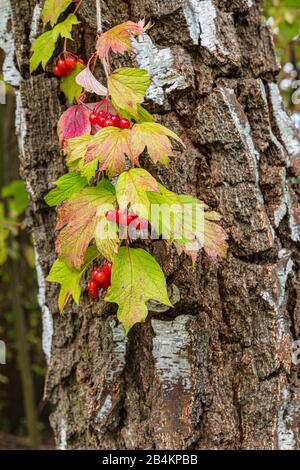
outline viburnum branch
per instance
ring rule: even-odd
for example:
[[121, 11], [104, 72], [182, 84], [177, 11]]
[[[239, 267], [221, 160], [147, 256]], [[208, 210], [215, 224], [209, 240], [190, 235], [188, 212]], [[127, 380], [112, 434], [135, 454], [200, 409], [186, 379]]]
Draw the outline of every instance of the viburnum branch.
[[102, 34], [102, 22], [101, 5], [100, 0], [96, 0], [96, 13], [97, 29], [97, 33], [98, 35]]

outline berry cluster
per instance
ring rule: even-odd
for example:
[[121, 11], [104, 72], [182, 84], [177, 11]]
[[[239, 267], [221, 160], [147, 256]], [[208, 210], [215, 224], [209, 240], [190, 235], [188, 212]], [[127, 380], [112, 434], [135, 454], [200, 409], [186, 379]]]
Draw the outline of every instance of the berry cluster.
[[71, 71], [75, 68], [77, 63], [81, 63], [81, 64], [85, 65], [84, 61], [80, 58], [76, 58], [72, 56], [70, 56], [65, 59], [61, 59], [57, 60], [56, 64], [53, 68], [52, 70], [53, 74], [57, 76], [58, 77], [65, 77], [70, 74]]
[[100, 288], [106, 290], [110, 287], [111, 283], [111, 279], [112, 263], [108, 262], [101, 268], [97, 268], [93, 270], [91, 275], [91, 279], [88, 284], [89, 297], [92, 299], [98, 298]]
[[120, 116], [109, 113], [103, 110], [101, 110], [98, 112], [95, 111], [91, 113], [89, 118], [92, 125], [98, 125], [101, 127], [108, 127], [112, 126], [117, 127], [121, 129], [126, 129], [130, 128], [130, 122], [129, 120], [125, 118], [121, 118]]
[[109, 221], [117, 223], [120, 226], [124, 226], [122, 227], [129, 226], [134, 220], [135, 222], [135, 229], [138, 230], [146, 228], [148, 224], [146, 220], [143, 220], [139, 218], [136, 214], [130, 213], [129, 214], [126, 210], [122, 210], [119, 209], [115, 210], [111, 210], [106, 213], [106, 219]]

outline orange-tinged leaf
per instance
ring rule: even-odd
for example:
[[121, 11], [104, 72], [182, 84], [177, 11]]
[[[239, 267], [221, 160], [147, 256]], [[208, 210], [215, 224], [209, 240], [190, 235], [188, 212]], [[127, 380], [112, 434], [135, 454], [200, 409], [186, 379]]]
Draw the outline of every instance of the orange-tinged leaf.
[[99, 57], [103, 58], [107, 57], [110, 49], [116, 53], [123, 53], [132, 50], [131, 42], [131, 38], [134, 36], [143, 34], [149, 26], [144, 27], [144, 22], [135, 23], [131, 21], [127, 21], [112, 28], [101, 35], [98, 39], [96, 49]]
[[123, 171], [125, 167], [125, 160], [126, 156], [133, 161], [135, 160], [132, 157], [129, 143], [131, 130], [127, 129], [121, 129], [114, 127], [108, 127], [97, 132], [87, 147], [87, 151], [85, 157], [85, 162], [87, 163], [95, 159], [99, 160], [100, 164], [100, 171], [106, 171], [108, 176], [111, 177]]
[[216, 223], [220, 220], [220, 215], [214, 211], [209, 211], [207, 206], [202, 202], [188, 195], [178, 195], [168, 190], [159, 184], [159, 189], [160, 193], [148, 192], [147, 195], [151, 204], [151, 216], [150, 221], [152, 226], [158, 234], [163, 236], [170, 243], [174, 242], [179, 254], [183, 251], [190, 255], [194, 263], [199, 251], [203, 248], [210, 257], [214, 258], [226, 256], [228, 247], [226, 240], [227, 236], [221, 226]]
[[56, 241], [56, 250], [60, 258], [66, 261], [67, 264], [74, 267], [79, 270], [84, 261], [84, 256], [90, 242], [94, 237], [97, 223], [113, 205], [116, 199], [113, 191], [107, 186], [108, 182], [103, 180], [95, 187], [85, 188], [65, 202], [58, 210], [58, 219], [56, 229], [60, 231]]
[[147, 71], [142, 69], [130, 68], [124, 67], [116, 70], [108, 77], [108, 85], [109, 95], [111, 96], [112, 104], [118, 109], [124, 110], [136, 119], [138, 119], [139, 115], [138, 104], [141, 104], [144, 100], [145, 93], [150, 83], [151, 78]]
[[131, 140], [131, 148], [134, 159], [137, 159], [147, 146], [148, 153], [153, 162], [159, 162], [165, 165], [167, 165], [169, 161], [169, 157], [173, 155], [172, 145], [169, 137], [171, 137], [184, 145], [180, 138], [173, 132], [162, 125], [154, 122], [145, 122], [143, 123], [135, 124], [132, 129]]

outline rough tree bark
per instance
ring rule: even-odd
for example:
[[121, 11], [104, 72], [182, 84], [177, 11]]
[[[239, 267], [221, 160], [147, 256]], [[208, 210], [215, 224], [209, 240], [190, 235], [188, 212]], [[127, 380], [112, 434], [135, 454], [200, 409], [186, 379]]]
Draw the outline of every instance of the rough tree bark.
[[[195, 195], [223, 214], [223, 224], [230, 236], [230, 254], [224, 262], [214, 262], [201, 253], [195, 271], [186, 255], [179, 257], [161, 241], [153, 243], [153, 253], [162, 264], [169, 283], [179, 287], [180, 299], [174, 309], [164, 313], [152, 312], [146, 324], [136, 326], [126, 339], [116, 320], [114, 305], [90, 302], [84, 294], [79, 309], [72, 303], [62, 318], [57, 311], [57, 287], [44, 281], [54, 259], [53, 230], [55, 215], [42, 201], [52, 182], [65, 171], [57, 141], [55, 125], [66, 104], [58, 91], [58, 81], [50, 74], [41, 72], [30, 78], [28, 71], [30, 42], [40, 30], [40, 6], [33, 0], [12, 0], [6, 2], [7, 36], [12, 45], [11, 27], [12, 23], [16, 55], [15, 60], [20, 76], [17, 85], [21, 169], [31, 200], [32, 229], [35, 245], [40, 286], [40, 300], [44, 322], [44, 347], [49, 363], [45, 395], [54, 405], [51, 421], [58, 447], [70, 449], [295, 449], [300, 447], [300, 404], [299, 371], [291, 362], [291, 343], [300, 336], [299, 250], [300, 232], [299, 207], [289, 177], [299, 173], [300, 147], [298, 137], [282, 105], [276, 81], [279, 68], [268, 28], [261, 23], [260, 0], [102, 0], [105, 29], [128, 19], [151, 18], [155, 25], [142, 42], [135, 42], [138, 65], [150, 71], [154, 80], [148, 93], [149, 107], [160, 121], [175, 130], [185, 140], [186, 150], [178, 149], [169, 169], [150, 168], [170, 189]], [[95, 30], [95, 8], [93, 0], [85, 0], [79, 11], [81, 30], [76, 39], [76, 46], [82, 55], [93, 50]], [[13, 58], [11, 50], [7, 48], [6, 76], [18, 75], [9, 62]], [[131, 58], [116, 58], [115, 64], [130, 64]]]

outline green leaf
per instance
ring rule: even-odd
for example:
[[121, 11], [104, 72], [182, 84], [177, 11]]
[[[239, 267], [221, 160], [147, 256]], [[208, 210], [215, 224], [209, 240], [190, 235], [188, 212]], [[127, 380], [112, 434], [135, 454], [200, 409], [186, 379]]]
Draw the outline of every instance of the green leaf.
[[55, 25], [61, 13], [63, 13], [68, 7], [72, 2], [72, 0], [45, 0], [45, 3], [42, 12], [42, 18], [44, 23], [46, 23], [50, 21], [52, 27]]
[[18, 216], [24, 212], [28, 206], [28, 202], [29, 202], [27, 193], [25, 187], [23, 180], [13, 180], [12, 182], [2, 188], [2, 196], [5, 198], [9, 198], [9, 211], [14, 215]]
[[74, 172], [63, 175], [56, 181], [52, 183], [58, 188], [53, 189], [44, 198], [46, 202], [49, 206], [55, 206], [59, 204], [77, 192], [84, 188], [87, 184], [87, 180], [79, 174]]
[[142, 249], [137, 249], [125, 247], [121, 247], [114, 259], [112, 273], [112, 282], [104, 301], [117, 303], [119, 306], [117, 315], [120, 322], [122, 323], [127, 334], [134, 324], [140, 322], [144, 322], [148, 314], [147, 303], [150, 300], [154, 300], [168, 306], [172, 307], [168, 297], [165, 277], [161, 268], [157, 262], [149, 253]]
[[155, 120], [153, 116], [144, 108], [139, 104], [137, 105], [138, 113], [138, 117], [137, 121], [138, 123], [147, 122], [155, 122]]
[[95, 236], [95, 230], [98, 223], [108, 210], [112, 209], [116, 199], [114, 194], [108, 187], [108, 183], [102, 180], [96, 187], [92, 187], [86, 188], [77, 193], [63, 203], [58, 210], [58, 219], [56, 229], [60, 231], [56, 241], [56, 250], [60, 258], [64, 259], [69, 266], [74, 267], [79, 270], [84, 260], [84, 256], [87, 248], [90, 242]]
[[97, 246], [92, 246], [87, 249], [84, 260], [84, 264], [80, 270], [77, 270], [68, 266], [64, 261], [58, 258], [54, 263], [48, 276], [46, 281], [60, 283], [61, 285], [58, 301], [59, 308], [60, 312], [62, 312], [71, 295], [78, 306], [79, 302], [80, 296], [81, 295], [80, 280], [84, 272], [92, 261], [100, 255], [96, 247]]
[[76, 82], [76, 78], [77, 76], [85, 67], [84, 65], [78, 62], [77, 61], [76, 67], [72, 70], [70, 74], [65, 77], [62, 78], [60, 82], [60, 88], [67, 98], [70, 104], [72, 104], [74, 100], [77, 102], [82, 91], [82, 87]]
[[108, 88], [112, 101], [113, 106], [117, 105], [117, 107], [123, 109], [136, 119], [138, 119], [138, 110], [137, 105], [142, 103], [147, 89], [150, 83], [151, 78], [147, 71], [142, 69], [128, 68], [119, 68], [110, 75], [108, 79]]
[[53, 37], [52, 31], [47, 31], [39, 36], [36, 40], [32, 46], [31, 50], [33, 53], [30, 59], [30, 74], [37, 69], [41, 62], [44, 70], [46, 66], [53, 54], [55, 49], [55, 41]]
[[52, 32], [53, 38], [55, 42], [58, 40], [59, 36], [72, 40], [73, 40], [72, 37], [71, 33], [73, 25], [79, 24], [80, 22], [77, 18], [73, 13], [70, 13], [66, 19], [62, 22], [57, 24], [53, 29]]
[[121, 174], [118, 179], [116, 187], [116, 196], [120, 209], [124, 209], [129, 206], [133, 212], [139, 216], [148, 220], [150, 211], [150, 204], [147, 191], [159, 192], [158, 184], [151, 174], [145, 170], [140, 168], [134, 168]]

